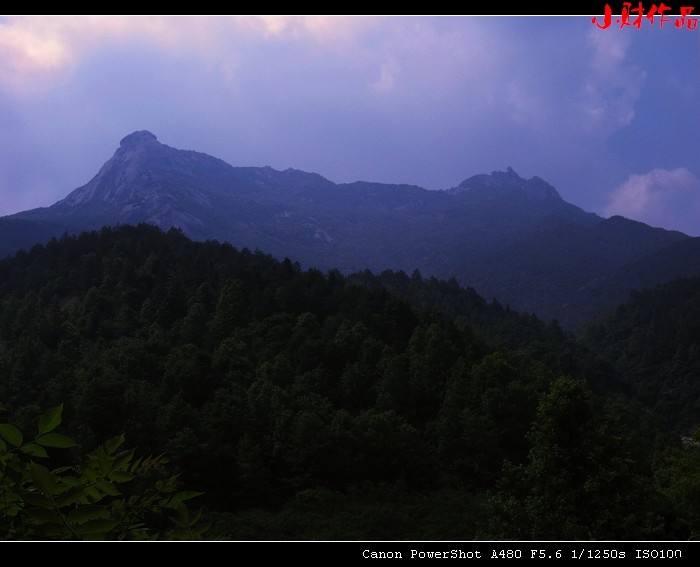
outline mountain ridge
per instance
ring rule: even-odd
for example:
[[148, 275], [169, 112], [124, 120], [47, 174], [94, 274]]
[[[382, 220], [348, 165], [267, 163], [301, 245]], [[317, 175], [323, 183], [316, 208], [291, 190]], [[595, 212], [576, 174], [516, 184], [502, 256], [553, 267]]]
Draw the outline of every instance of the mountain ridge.
[[[38, 222], [36, 242], [46, 238], [47, 233], [78, 232], [108, 225], [150, 223], [165, 230], [175, 226], [194, 239], [228, 241], [240, 248], [258, 249], [280, 258], [289, 257], [307, 267], [345, 271], [419, 270], [425, 275], [448, 279], [455, 276], [461, 285], [472, 286], [486, 298], [567, 323], [566, 307], [576, 291], [604, 278], [627, 263], [640, 260], [690, 236], [655, 228], [620, 217], [605, 219], [564, 201], [554, 187], [539, 177], [524, 180], [512, 168], [469, 177], [448, 190], [428, 190], [415, 185], [378, 183], [365, 181], [337, 184], [318, 174], [289, 168], [280, 172], [270, 167], [236, 167], [208, 154], [168, 147], [145, 129], [126, 135], [113, 155], [90, 181], [51, 206], [16, 213], [0, 219], [0, 234], [13, 232], [7, 221], [24, 221], [23, 237], [7, 239], [14, 248], [33, 244], [29, 222]], [[7, 245], [0, 253], [12, 253]]]

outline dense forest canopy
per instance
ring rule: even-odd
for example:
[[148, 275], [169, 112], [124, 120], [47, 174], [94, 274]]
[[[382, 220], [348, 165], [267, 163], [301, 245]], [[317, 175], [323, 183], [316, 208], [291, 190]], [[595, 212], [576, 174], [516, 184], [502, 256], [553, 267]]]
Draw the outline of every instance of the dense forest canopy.
[[230, 539], [680, 539], [697, 536], [700, 511], [691, 505], [700, 488], [692, 469], [700, 459], [696, 444], [680, 442], [693, 434], [698, 362], [698, 280], [677, 282], [664, 291], [641, 294], [611, 318], [591, 326], [582, 345], [558, 326], [486, 301], [455, 283], [396, 272], [346, 274], [301, 269], [298, 264], [213, 241], [194, 243], [178, 231], [143, 225], [112, 228], [52, 240], [0, 262], [0, 398], [8, 408], [7, 420], [29, 430], [46, 408], [64, 403], [63, 427], [87, 452], [120, 433], [143, 453], [166, 453], [183, 486], [205, 493], [202, 499], [212, 526], [209, 536]]

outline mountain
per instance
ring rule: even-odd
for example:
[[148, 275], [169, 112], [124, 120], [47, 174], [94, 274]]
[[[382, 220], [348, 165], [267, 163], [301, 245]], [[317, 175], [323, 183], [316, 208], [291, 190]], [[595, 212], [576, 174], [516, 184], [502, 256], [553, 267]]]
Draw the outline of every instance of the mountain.
[[[556, 319], [574, 329], [603, 307], [611, 307], [625, 300], [631, 290], [658, 284], [678, 276], [700, 274], [700, 240], [686, 237], [680, 233], [650, 227], [642, 223], [616, 216], [591, 225], [578, 224], [558, 218], [550, 218], [519, 234], [518, 238], [508, 243], [491, 256], [482, 258], [470, 270], [472, 285], [478, 290], [488, 290], [496, 298], [516, 297], [518, 309], [536, 313], [542, 317]], [[679, 261], [678, 253], [673, 252], [674, 247], [681, 246], [683, 261]], [[456, 273], [460, 280], [467, 274]], [[653, 263], [653, 277], [648, 274]]]
[[12, 254], [18, 250], [31, 248], [34, 244], [47, 241], [52, 237], [59, 235], [67, 230], [65, 226], [60, 224], [44, 221], [36, 221], [13, 217], [0, 218], [0, 259]]
[[568, 320], [577, 326], [590, 320], [595, 316], [628, 300], [631, 290], [639, 291], [658, 286], [675, 279], [695, 277], [699, 275], [700, 238], [688, 238], [679, 241], [656, 252], [637, 260], [626, 264], [603, 277], [593, 280], [575, 293], [564, 307]]
[[[235, 167], [203, 153], [175, 149], [159, 142], [154, 134], [143, 130], [126, 136], [113, 156], [89, 182], [50, 207], [35, 209], [0, 219], [0, 234], [8, 234], [0, 253], [8, 254], [33, 242], [44, 241], [50, 235], [94, 229], [106, 225], [150, 223], [165, 229], [177, 226], [193, 239], [229, 241], [238, 248], [260, 249], [279, 258], [288, 257], [306, 266], [347, 271], [419, 270], [423, 275], [457, 279], [462, 285], [471, 286], [486, 297], [545, 318], [556, 317], [566, 326], [580, 322], [580, 314], [599, 306], [594, 295], [584, 310], [577, 306], [575, 318], [568, 307], [581, 289], [591, 288], [631, 262], [640, 261], [690, 237], [678, 232], [660, 230], [619, 217], [605, 220], [564, 201], [554, 187], [538, 177], [523, 179], [512, 169], [473, 176], [447, 191], [431, 191], [415, 186], [363, 182], [336, 184], [319, 175], [292, 169], [278, 171], [268, 167]], [[700, 267], [697, 257], [689, 263]]]

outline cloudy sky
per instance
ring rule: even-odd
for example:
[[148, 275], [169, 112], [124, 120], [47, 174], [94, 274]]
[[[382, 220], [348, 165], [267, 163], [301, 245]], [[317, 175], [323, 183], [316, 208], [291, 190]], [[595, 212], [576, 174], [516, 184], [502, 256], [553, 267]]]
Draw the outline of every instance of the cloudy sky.
[[586, 17], [468, 17], [161, 17], [0, 17], [0, 215], [51, 204], [91, 179], [128, 133], [146, 128], [167, 145], [209, 153], [233, 165], [299, 169], [316, 172], [335, 182], [362, 180], [416, 184], [433, 190], [453, 187], [471, 175], [512, 167], [523, 177], [539, 176], [553, 184], [567, 201], [607, 217], [616, 214], [700, 236], [700, 31], [674, 27], [675, 16], [661, 28], [645, 19], [640, 28], [612, 26], [601, 30]]

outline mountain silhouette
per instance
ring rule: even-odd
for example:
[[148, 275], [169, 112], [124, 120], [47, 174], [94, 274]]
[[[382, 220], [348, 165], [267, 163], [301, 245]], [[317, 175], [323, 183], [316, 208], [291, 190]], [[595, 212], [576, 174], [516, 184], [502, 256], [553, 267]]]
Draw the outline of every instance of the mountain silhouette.
[[[258, 249], [279, 258], [287, 257], [305, 266], [353, 272], [368, 269], [377, 272], [387, 269], [421, 272], [423, 276], [457, 279], [461, 285], [474, 287], [483, 297], [575, 327], [604, 304], [644, 282], [633, 275], [642, 272], [645, 258], [653, 258], [655, 271], [663, 280], [700, 273], [698, 246], [689, 246], [668, 256], [673, 260], [664, 266], [664, 250], [692, 238], [679, 232], [660, 229], [619, 217], [604, 219], [564, 201], [554, 187], [538, 177], [523, 180], [512, 168], [469, 177], [451, 189], [441, 191], [427, 190], [417, 186], [364, 182], [337, 184], [317, 174], [291, 169], [279, 171], [269, 167], [235, 167], [207, 154], [168, 147], [147, 131], [137, 131], [123, 138], [118, 149], [91, 180], [51, 206], [29, 210], [0, 219], [0, 255], [6, 255], [61, 234], [123, 224], [151, 223], [165, 230], [175, 226], [194, 239], [227, 241], [239, 248]], [[629, 265], [637, 266], [626, 279], [624, 268]], [[606, 282], [615, 287], [614, 294], [606, 292]]]

